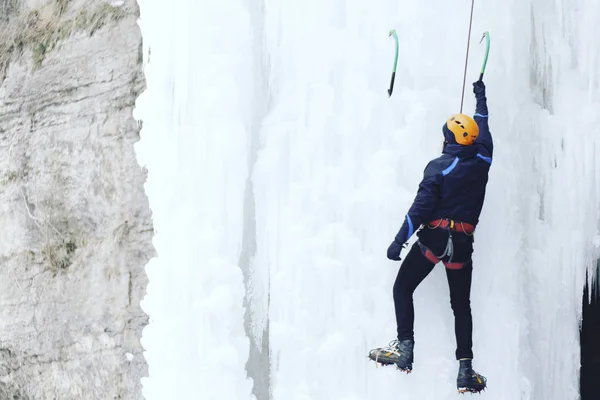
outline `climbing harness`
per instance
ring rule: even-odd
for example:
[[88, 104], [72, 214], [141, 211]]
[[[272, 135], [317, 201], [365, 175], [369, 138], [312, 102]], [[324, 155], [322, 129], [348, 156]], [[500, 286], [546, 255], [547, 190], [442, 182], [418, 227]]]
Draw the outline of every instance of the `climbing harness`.
[[439, 256], [435, 254], [428, 248], [419, 241], [419, 245], [424, 256], [432, 263], [436, 264], [446, 257], [448, 257], [448, 260], [443, 262], [446, 268], [455, 270], [458, 269], [462, 269], [464, 265], [469, 262], [452, 262], [454, 254], [454, 248], [452, 232], [459, 232], [464, 233], [468, 236], [473, 236], [475, 228], [473, 225], [459, 221], [455, 221], [451, 219], [439, 219], [432, 221], [426, 225], [429, 229], [437, 229], [439, 228], [448, 230], [448, 240], [443, 253]]
[[467, 234], [468, 236], [472, 236], [475, 230], [475, 226], [471, 224], [460, 221], [455, 221], [451, 219], [438, 219], [431, 222], [427, 225], [429, 229], [434, 229], [439, 228], [452, 230], [463, 233]]
[[[443, 254], [440, 256], [434, 254], [429, 248], [424, 245], [419, 241], [418, 243], [422, 253], [432, 264], [438, 264], [441, 260], [447, 269], [461, 269], [465, 263], [463, 262], [458, 263], [456, 262], [452, 262], [453, 252], [453, 245], [452, 236], [450, 232], [446, 247]], [[448, 262], [441, 259], [448, 256], [449, 258]]]

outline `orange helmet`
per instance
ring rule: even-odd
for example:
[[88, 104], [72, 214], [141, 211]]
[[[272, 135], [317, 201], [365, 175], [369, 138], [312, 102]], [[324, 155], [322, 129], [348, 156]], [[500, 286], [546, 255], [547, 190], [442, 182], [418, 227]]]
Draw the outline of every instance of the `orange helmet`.
[[455, 114], [448, 119], [446, 123], [447, 127], [453, 134], [456, 142], [461, 145], [472, 145], [477, 139], [479, 132], [478, 126], [474, 119], [464, 114]]

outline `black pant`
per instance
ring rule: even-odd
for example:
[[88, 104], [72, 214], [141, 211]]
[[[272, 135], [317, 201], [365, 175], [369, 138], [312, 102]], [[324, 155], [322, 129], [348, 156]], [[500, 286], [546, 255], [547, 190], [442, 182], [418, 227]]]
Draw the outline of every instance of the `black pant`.
[[[447, 278], [450, 290], [450, 299], [455, 318], [455, 332], [457, 345], [456, 358], [473, 358], [472, 347], [472, 318], [470, 306], [470, 292], [473, 266], [471, 260], [473, 239], [464, 233], [452, 232], [454, 250], [451, 262], [465, 262], [464, 266], [460, 269], [446, 269]], [[436, 264], [426, 258], [418, 241], [412, 247], [403, 262], [397, 276], [394, 286], [393, 291], [399, 340], [414, 339], [414, 316], [413, 293], [417, 287], [433, 269]], [[449, 231], [441, 229], [430, 230], [425, 228], [418, 233], [420, 242], [438, 256], [443, 254], [448, 242]], [[442, 261], [449, 261], [449, 256], [442, 257]]]

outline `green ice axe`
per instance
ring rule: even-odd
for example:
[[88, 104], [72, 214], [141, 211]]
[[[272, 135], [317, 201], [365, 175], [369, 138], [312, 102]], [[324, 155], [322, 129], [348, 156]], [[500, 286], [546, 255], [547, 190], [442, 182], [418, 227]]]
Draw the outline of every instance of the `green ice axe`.
[[484, 60], [483, 65], [481, 69], [479, 80], [480, 82], [481, 80], [482, 82], [485, 71], [488, 59], [490, 47], [490, 36], [489, 32], [485, 31], [483, 35], [481, 41], [480, 39], [480, 44], [485, 38], [486, 40], [486, 47]]
[[398, 47], [399, 47], [397, 34], [395, 30], [391, 30], [389, 34], [389, 36], [393, 36], [395, 40], [395, 54], [394, 63], [391, 80], [390, 84], [390, 88], [388, 89], [388, 93], [389, 97], [391, 97], [393, 90], [397, 65], [398, 59]]
[[[490, 47], [490, 37], [489, 32], [485, 31], [480, 43], [486, 38], [486, 47], [484, 61], [480, 72], [479, 81], [482, 81], [485, 71], [488, 59]], [[465, 68], [464, 73], [462, 94], [461, 98], [461, 102], [460, 113], [462, 113], [463, 107], [465, 87], [467, 72], [468, 58], [469, 54], [470, 34], [470, 28], [469, 31], [469, 39], [467, 45], [467, 54], [465, 62]]]

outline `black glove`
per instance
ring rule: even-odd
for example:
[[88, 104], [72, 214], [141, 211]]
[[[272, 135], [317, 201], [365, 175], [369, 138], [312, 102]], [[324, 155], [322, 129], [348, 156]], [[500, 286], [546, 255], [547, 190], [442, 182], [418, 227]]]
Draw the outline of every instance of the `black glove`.
[[404, 247], [406, 247], [406, 244], [403, 245], [394, 240], [389, 247], [387, 251], [387, 258], [394, 261], [399, 261], [401, 260], [400, 255], [401, 252]]
[[486, 88], [484, 82], [482, 81], [477, 81], [473, 83], [473, 91], [476, 96], [482, 95], [485, 96], [486, 92]]

